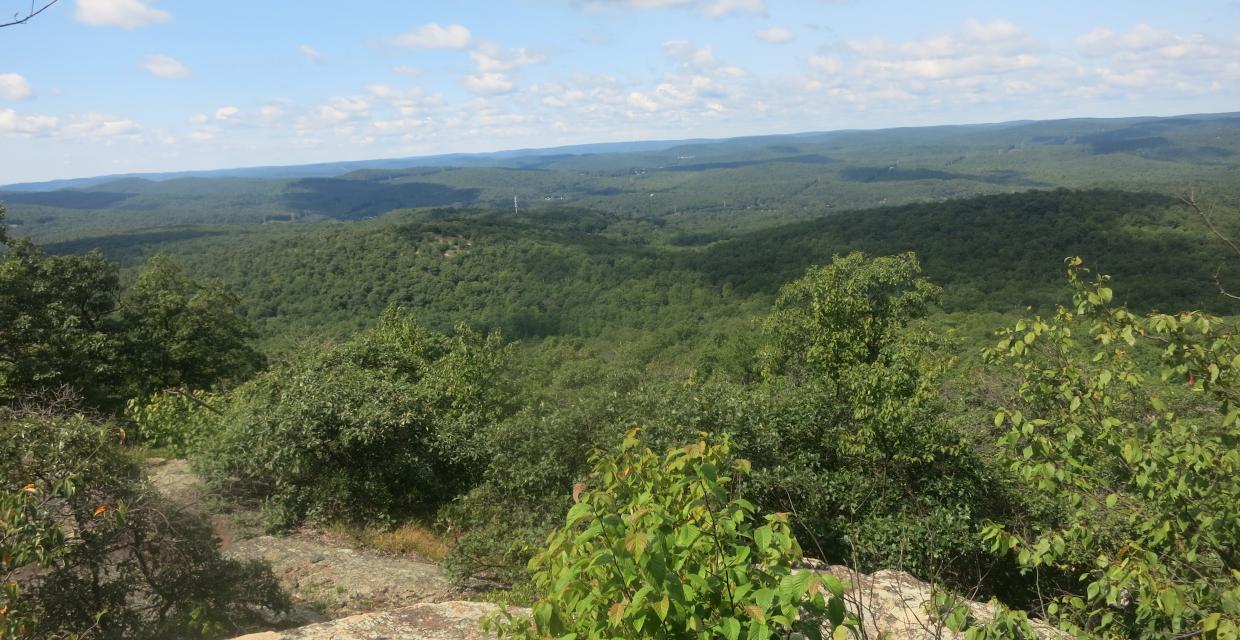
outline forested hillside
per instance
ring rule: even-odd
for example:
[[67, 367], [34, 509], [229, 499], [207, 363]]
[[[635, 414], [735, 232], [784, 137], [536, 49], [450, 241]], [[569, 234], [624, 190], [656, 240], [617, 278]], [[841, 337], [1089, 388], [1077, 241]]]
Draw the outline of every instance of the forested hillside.
[[[1240, 282], [1240, 217], [1232, 202], [1240, 126], [1224, 115], [1118, 121], [1069, 121], [770, 137], [598, 153], [475, 157], [463, 166], [365, 169], [345, 175], [133, 178], [76, 189], [6, 191], [0, 245], [0, 637], [208, 638], [264, 627], [304, 596], [287, 592], [266, 563], [230, 558], [212, 532], [213, 521], [242, 518], [260, 532], [345, 531], [362, 541], [405, 535], [418, 554], [433, 548], [460, 585], [479, 597], [533, 607], [531, 616], [493, 620], [503, 638], [640, 637], [788, 637], [790, 633], [853, 635], [861, 626], [838, 581], [800, 568], [803, 555], [864, 570], [902, 569], [943, 588], [930, 613], [971, 637], [1034, 638], [1030, 618], [1082, 638], [1235, 638], [1240, 631], [1240, 408], [1240, 341], [1234, 326]], [[150, 454], [187, 459], [210, 486], [209, 513], [175, 508], [145, 481], [141, 461]], [[950, 593], [1000, 600], [1001, 614], [978, 621]]]
[[383, 162], [373, 168], [342, 166], [337, 174], [310, 167], [300, 177], [294, 169], [275, 179], [262, 171], [151, 180], [134, 176], [67, 189], [0, 191], [0, 199], [8, 203], [11, 224], [39, 240], [60, 240], [153, 227], [250, 222], [358, 220], [403, 208], [451, 205], [510, 209], [514, 196], [524, 208], [571, 205], [633, 218], [655, 219], [680, 232], [701, 233], [769, 226], [842, 210], [1059, 187], [1101, 187], [1175, 194], [1196, 187], [1214, 198], [1237, 197], [1235, 174], [1240, 167], [1240, 119], [1234, 113], [1166, 118], [1090, 119], [800, 134], [691, 142], [646, 150], [548, 150], [474, 158], [455, 157]]

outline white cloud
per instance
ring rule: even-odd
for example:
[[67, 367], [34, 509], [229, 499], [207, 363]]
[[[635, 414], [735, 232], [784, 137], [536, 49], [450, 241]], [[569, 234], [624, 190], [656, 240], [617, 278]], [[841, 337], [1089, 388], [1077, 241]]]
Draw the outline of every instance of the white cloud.
[[437, 23], [428, 23], [412, 31], [398, 35], [392, 40], [395, 44], [406, 47], [436, 49], [459, 49], [467, 47], [470, 43], [472, 38], [470, 30], [465, 26], [458, 24], [443, 26]]
[[768, 11], [764, 0], [593, 0], [583, 4], [587, 9], [596, 10], [612, 8], [643, 9], [654, 9], [672, 7], [689, 8], [709, 17], [718, 18], [734, 14], [745, 14], [765, 16]]
[[765, 16], [767, 11], [764, 0], [715, 0], [706, 3], [702, 9], [705, 14], [711, 17], [720, 17], [736, 13], [741, 13]]
[[331, 99], [331, 106], [336, 109], [343, 112], [353, 114], [366, 115], [371, 107], [371, 102], [365, 98], [360, 96], [337, 96]]
[[194, 114], [189, 120], [194, 123], [204, 123], [210, 120], [208, 115], [204, 113]]
[[1105, 27], [1096, 28], [1076, 39], [1077, 47], [1085, 54], [1091, 56], [1104, 56], [1122, 52], [1142, 51], [1175, 44], [1178, 39], [1169, 32], [1156, 29], [1141, 22], [1127, 32], [1119, 34]]
[[404, 65], [397, 65], [392, 68], [392, 72], [398, 75], [409, 77], [415, 77], [421, 75], [421, 70], [415, 67]]
[[188, 67], [170, 56], [163, 54], [155, 54], [147, 57], [143, 64], [144, 68], [157, 77], [165, 79], [182, 79], [190, 77], [192, 73]]
[[816, 55], [810, 57], [808, 61], [809, 65], [816, 70], [829, 74], [836, 74], [840, 72], [841, 68], [840, 62], [835, 58], [828, 56]]
[[[845, 48], [860, 59], [859, 71], [876, 81], [943, 80], [973, 76], [985, 76], [1038, 67], [1042, 61], [1034, 54], [1041, 46], [1036, 40], [1013, 23], [1001, 20], [986, 23], [970, 20], [959, 32], [899, 43], [890, 43], [882, 39], [850, 40], [845, 43]], [[823, 60], [816, 64], [811, 58], [811, 66], [821, 67]], [[822, 69], [834, 73], [834, 68]]]
[[312, 63], [320, 63], [325, 60], [325, 56], [313, 46], [304, 43], [299, 45], [298, 49], [302, 56], [308, 61]]
[[712, 46], [708, 44], [699, 47], [688, 41], [680, 40], [666, 41], [663, 46], [665, 55], [673, 59], [679, 61], [683, 70], [706, 74], [715, 76], [736, 77], [744, 76], [746, 72], [741, 68], [725, 64], [718, 60], [714, 54]]
[[259, 109], [259, 117], [262, 122], [269, 124], [274, 122], [284, 117], [287, 112], [282, 106], [270, 104], [264, 106]]
[[170, 21], [173, 17], [167, 12], [150, 6], [152, 0], [77, 0], [75, 17], [79, 21], [92, 26], [110, 26], [131, 29], [150, 24]]
[[240, 108], [233, 106], [225, 106], [217, 109], [214, 114], [216, 120], [234, 120], [240, 115]]
[[652, 112], [656, 111], [659, 107], [658, 103], [649, 96], [640, 92], [631, 92], [626, 100], [627, 104], [633, 107]]
[[57, 130], [57, 135], [62, 137], [84, 139], [97, 139], [123, 137], [135, 138], [141, 131], [142, 127], [132, 119], [91, 112], [72, 118]]
[[783, 44], [791, 42], [795, 39], [795, 35], [787, 29], [777, 26], [773, 26], [768, 28], [755, 31], [754, 34], [758, 39], [771, 44]]
[[58, 124], [58, 117], [41, 115], [22, 116], [12, 109], [0, 109], [0, 134], [27, 136], [46, 134]]
[[21, 75], [14, 73], [0, 73], [0, 99], [9, 100], [19, 100], [27, 98], [32, 95], [32, 90], [27, 80]]
[[506, 52], [502, 51], [498, 46], [490, 43], [484, 43], [469, 54], [477, 70], [482, 73], [499, 72], [507, 71], [522, 66], [545, 62], [545, 55], [522, 48], [512, 49]]
[[514, 86], [513, 80], [505, 74], [499, 73], [479, 73], [466, 76], [464, 82], [467, 89], [477, 94], [492, 95], [507, 93], [513, 90]]

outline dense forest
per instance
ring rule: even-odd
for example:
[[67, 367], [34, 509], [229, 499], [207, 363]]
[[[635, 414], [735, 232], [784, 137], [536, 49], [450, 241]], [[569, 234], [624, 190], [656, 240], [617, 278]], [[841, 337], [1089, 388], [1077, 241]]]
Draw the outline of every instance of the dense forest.
[[[1236, 335], [1240, 218], [1225, 198], [1234, 187], [1234, 116], [824, 134], [714, 142], [611, 153], [474, 159], [466, 166], [365, 168], [349, 176], [136, 178], [41, 192], [27, 187], [2, 194], [0, 235], [0, 638], [214, 638], [264, 626], [261, 614], [291, 605], [268, 566], [223, 555], [207, 518], [168, 505], [143, 475], [145, 455], [187, 457], [225, 508], [253, 509], [268, 531], [334, 525], [381, 531], [416, 525], [447, 541], [444, 565], [463, 583], [487, 585], [487, 598], [533, 606], [531, 618], [494, 621], [501, 637], [783, 637], [857, 628], [842, 608], [841, 589], [797, 569], [804, 555], [869, 571], [899, 568], [957, 593], [1000, 600], [1003, 614], [980, 622], [945, 599], [937, 613], [971, 638], [1034, 638], [1033, 620], [1082, 638], [1235, 638], [1240, 632], [1240, 336]], [[1127, 178], [1136, 167], [1159, 167], [1147, 180]]]

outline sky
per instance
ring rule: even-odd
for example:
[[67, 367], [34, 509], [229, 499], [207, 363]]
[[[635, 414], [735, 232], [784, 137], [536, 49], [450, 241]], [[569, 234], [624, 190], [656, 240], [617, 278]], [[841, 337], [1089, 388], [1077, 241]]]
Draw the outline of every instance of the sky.
[[[1073, 117], [1104, 117], [1240, 111], [1240, 0], [910, 1], [882, 0], [386, 0], [60, 0], [25, 24], [0, 28], [0, 184], [117, 173], [309, 163], [592, 143]], [[0, 0], [0, 17], [30, 12], [31, 0]]]

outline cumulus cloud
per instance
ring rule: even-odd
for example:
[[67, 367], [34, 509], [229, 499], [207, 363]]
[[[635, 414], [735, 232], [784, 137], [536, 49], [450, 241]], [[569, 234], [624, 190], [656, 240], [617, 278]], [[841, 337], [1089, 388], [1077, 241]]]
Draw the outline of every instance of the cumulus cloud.
[[465, 76], [464, 82], [467, 89], [477, 94], [494, 95], [506, 93], [512, 91], [515, 85], [512, 79], [503, 73], [478, 73]]
[[75, 16], [78, 21], [93, 26], [110, 26], [131, 29], [151, 24], [170, 21], [173, 17], [168, 12], [152, 7], [152, 0], [77, 0]]
[[55, 116], [37, 115], [22, 116], [12, 109], [0, 109], [0, 134], [24, 136], [44, 135], [55, 128], [59, 120]]
[[1086, 61], [1086, 72], [1098, 85], [1096, 89], [1116, 93], [1137, 89], [1149, 91], [1186, 92], [1196, 93], [1220, 90], [1223, 82], [1233, 82], [1240, 79], [1240, 37], [1229, 40], [1198, 33], [1177, 34], [1140, 23], [1125, 31], [1117, 32], [1105, 27], [1096, 28], [1076, 38], [1075, 45]]
[[743, 14], [765, 16], [768, 11], [764, 0], [593, 0], [582, 5], [589, 9], [596, 10], [613, 8], [642, 9], [654, 9], [672, 7], [689, 8], [709, 17], [718, 18], [735, 14]]
[[165, 79], [182, 79], [190, 77], [192, 73], [188, 67], [170, 56], [163, 54], [154, 54], [147, 57], [142, 66], [154, 76]]
[[787, 29], [777, 26], [773, 26], [768, 28], [755, 31], [754, 34], [759, 40], [772, 44], [783, 44], [791, 42], [795, 39], [795, 35]]
[[[1009, 21], [998, 20], [988, 23], [969, 21], [958, 32], [903, 42], [890, 42], [878, 38], [846, 41], [844, 49], [859, 59], [856, 71], [876, 82], [926, 81], [941, 81], [971, 77], [985, 76], [1038, 67], [1042, 61], [1034, 54], [1041, 48], [1036, 39]], [[829, 58], [820, 56], [809, 60], [812, 67], [831, 73], [838, 71], [838, 65]]]
[[216, 120], [226, 121], [236, 119], [240, 114], [240, 108], [233, 106], [226, 106], [216, 109], [214, 116]]
[[470, 52], [470, 58], [474, 65], [475, 73], [468, 75], [464, 78], [464, 84], [471, 92], [482, 95], [496, 95], [510, 92], [516, 87], [516, 80], [512, 73], [524, 66], [545, 62], [545, 55], [525, 48], [518, 48], [505, 50], [493, 43], [483, 42]]
[[421, 26], [411, 31], [399, 35], [392, 39], [393, 43], [405, 47], [433, 49], [462, 49], [468, 47], [472, 39], [472, 34], [468, 28], [459, 24], [451, 24], [444, 26], [433, 22]]
[[503, 51], [497, 46], [491, 43], [484, 43], [469, 54], [477, 70], [483, 73], [508, 71], [521, 66], [540, 63], [545, 61], [545, 55], [523, 48], [519, 48]]
[[415, 77], [421, 75], [421, 69], [415, 67], [404, 65], [397, 65], [392, 68], [392, 72], [398, 75], [409, 77]]
[[312, 63], [320, 63], [325, 60], [325, 56], [313, 46], [304, 43], [298, 46], [298, 50], [303, 57], [308, 61]]
[[82, 115], [72, 117], [57, 130], [57, 135], [61, 137], [92, 140], [98, 139], [124, 137], [136, 138], [143, 128], [135, 121], [128, 118], [90, 112]]
[[32, 96], [32, 90], [27, 80], [21, 75], [14, 73], [0, 73], [0, 99], [9, 100], [21, 100]]

